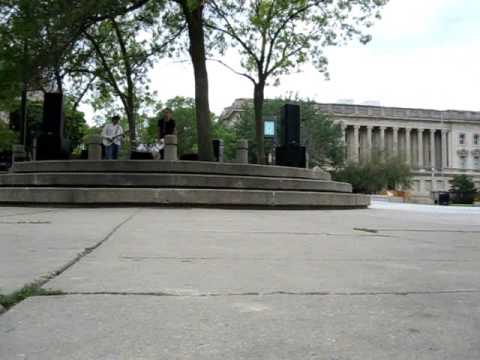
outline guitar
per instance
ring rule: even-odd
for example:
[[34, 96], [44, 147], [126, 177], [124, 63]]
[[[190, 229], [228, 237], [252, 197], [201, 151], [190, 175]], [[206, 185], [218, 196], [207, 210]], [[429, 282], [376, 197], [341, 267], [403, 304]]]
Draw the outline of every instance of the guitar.
[[157, 141], [155, 144], [149, 146], [149, 150], [153, 153], [158, 153], [164, 149], [165, 147], [165, 142], [163, 138], [158, 140]]
[[124, 136], [123, 132], [122, 134], [117, 135], [113, 137], [103, 137], [103, 141], [102, 141], [104, 146], [109, 146], [113, 144], [116, 139]]

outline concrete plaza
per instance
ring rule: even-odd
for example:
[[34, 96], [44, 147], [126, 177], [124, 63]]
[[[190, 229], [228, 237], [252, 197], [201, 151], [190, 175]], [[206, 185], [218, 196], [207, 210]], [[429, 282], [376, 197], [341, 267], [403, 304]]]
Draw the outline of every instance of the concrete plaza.
[[49, 278], [44, 288], [63, 291], [64, 295], [31, 297], [0, 316], [0, 359], [337, 359], [480, 359], [480, 208], [461, 208], [375, 203], [369, 210], [314, 211], [129, 208], [40, 208], [0, 207], [0, 293], [10, 293], [31, 282]]

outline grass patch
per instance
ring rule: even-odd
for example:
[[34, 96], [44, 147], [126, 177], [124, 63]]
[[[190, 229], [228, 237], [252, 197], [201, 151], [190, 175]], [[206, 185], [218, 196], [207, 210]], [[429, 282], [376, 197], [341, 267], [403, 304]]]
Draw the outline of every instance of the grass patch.
[[64, 293], [61, 291], [57, 291], [46, 289], [41, 288], [41, 286], [37, 284], [28, 284], [22, 288], [8, 295], [4, 295], [0, 294], [0, 304], [7, 310], [22, 301], [30, 297], [37, 296], [44, 296], [61, 295]]

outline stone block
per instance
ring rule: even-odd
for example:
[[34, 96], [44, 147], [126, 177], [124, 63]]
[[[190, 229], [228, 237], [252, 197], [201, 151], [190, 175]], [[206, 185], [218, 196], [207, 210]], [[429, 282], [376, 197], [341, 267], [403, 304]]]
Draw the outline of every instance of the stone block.
[[90, 161], [101, 160], [102, 158], [102, 137], [99, 135], [90, 135], [86, 140], [86, 141], [88, 148], [88, 158]]
[[167, 161], [177, 161], [178, 159], [177, 144], [178, 144], [176, 135], [169, 135], [165, 136], [165, 148], [164, 159]]

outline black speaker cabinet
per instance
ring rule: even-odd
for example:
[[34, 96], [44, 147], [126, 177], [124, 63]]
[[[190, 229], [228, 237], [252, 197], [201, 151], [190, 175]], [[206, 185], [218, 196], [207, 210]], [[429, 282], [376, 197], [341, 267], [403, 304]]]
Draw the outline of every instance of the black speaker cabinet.
[[223, 162], [223, 146], [224, 148], [223, 140], [218, 139], [214, 139], [212, 142], [213, 146], [214, 158], [216, 162]]
[[68, 159], [68, 153], [64, 148], [62, 139], [58, 135], [52, 134], [41, 134], [37, 139], [37, 145], [36, 160], [40, 161], [45, 160], [64, 160]]
[[302, 146], [294, 145], [289, 145], [276, 148], [276, 165], [283, 166], [291, 167], [306, 168], [306, 148]]
[[280, 119], [280, 141], [282, 145], [300, 144], [300, 106], [290, 104], [286, 104], [281, 108]]
[[57, 135], [61, 138], [63, 138], [64, 125], [63, 106], [63, 94], [59, 93], [46, 93], [44, 97], [43, 118], [43, 124], [42, 128], [43, 132]]

